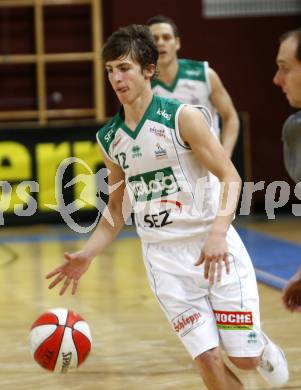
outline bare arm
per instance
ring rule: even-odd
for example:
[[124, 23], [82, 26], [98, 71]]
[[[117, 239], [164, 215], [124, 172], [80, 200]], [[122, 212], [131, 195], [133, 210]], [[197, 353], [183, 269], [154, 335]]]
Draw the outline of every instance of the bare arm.
[[222, 127], [221, 140], [224, 147], [229, 158], [231, 158], [238, 137], [239, 131], [239, 121], [238, 116], [230, 96], [225, 88], [216, 72], [211, 68], [209, 68], [209, 77], [211, 85], [212, 91], [210, 97], [211, 102], [221, 117], [222, 121]]
[[[218, 212], [209, 232], [200, 258], [196, 265], [205, 263], [204, 272], [206, 278], [209, 278], [211, 284], [214, 283], [216, 268], [217, 270], [217, 281], [221, 280], [222, 262], [225, 263], [227, 271], [229, 271], [228, 250], [226, 239], [226, 235], [233, 218], [237, 204], [241, 184], [241, 180], [236, 170], [231, 161], [228, 157], [225, 150], [211, 132], [201, 112], [192, 107], [187, 106], [180, 111], [179, 122], [180, 130], [183, 140], [190, 145], [192, 151], [202, 164], [218, 178], [222, 184]], [[227, 212], [223, 212], [226, 208]]]
[[95, 230], [81, 250], [72, 254], [68, 253], [64, 254], [65, 260], [64, 264], [58, 267], [47, 275], [46, 278], [56, 277], [49, 286], [50, 289], [62, 281], [64, 282], [60, 290], [60, 296], [64, 293], [73, 281], [72, 294], [76, 292], [79, 280], [83, 274], [87, 271], [94, 257], [109, 245], [120, 231], [124, 225], [125, 220], [122, 213], [122, 207], [125, 191], [124, 175], [121, 169], [106, 158], [104, 158], [105, 165], [109, 171], [108, 177], [109, 191], [109, 201]]
[[125, 194], [125, 190], [124, 173], [118, 166], [106, 158], [103, 159], [109, 172], [108, 176], [109, 194], [109, 200], [101, 218], [96, 228], [82, 249], [88, 258], [94, 258], [99, 253], [103, 251], [114, 239], [123, 227], [125, 222], [122, 212], [122, 205]]
[[[181, 133], [183, 140], [189, 144], [193, 152], [202, 164], [217, 177], [224, 185], [224, 190], [220, 202], [217, 217], [211, 229], [216, 230], [226, 233], [233, 218], [237, 204], [241, 180], [236, 170], [224, 149], [210, 131], [206, 121], [202, 113], [191, 107], [184, 107], [181, 112], [179, 118], [179, 124]], [[236, 183], [237, 190], [235, 194], [229, 190], [231, 183]], [[221, 211], [225, 209], [228, 204], [229, 214], [223, 216]], [[228, 194], [232, 198], [228, 199]], [[229, 207], [229, 203], [233, 206]]]
[[296, 273], [292, 276], [284, 290], [282, 298], [284, 304], [287, 309], [292, 312], [296, 311], [297, 312], [301, 312], [301, 265], [300, 267]]

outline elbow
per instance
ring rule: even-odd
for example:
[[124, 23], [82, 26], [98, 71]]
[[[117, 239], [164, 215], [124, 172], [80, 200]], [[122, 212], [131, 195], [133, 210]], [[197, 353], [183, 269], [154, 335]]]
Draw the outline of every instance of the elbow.
[[237, 137], [239, 133], [240, 126], [240, 122], [239, 117], [237, 112], [233, 109], [223, 116], [221, 117], [222, 123], [222, 128], [227, 129], [227, 132], [232, 134]]
[[239, 133], [240, 129], [240, 120], [237, 112], [235, 112], [235, 118], [236, 116], [235, 123], [236, 121], [237, 134]]
[[242, 180], [239, 174], [235, 168], [235, 172], [233, 172], [232, 182], [234, 182], [238, 183], [241, 188], [242, 184]]
[[236, 110], [233, 110], [233, 111], [230, 117], [231, 118], [230, 120], [232, 124], [232, 129], [234, 129], [235, 133], [237, 133], [238, 135], [239, 131], [240, 123], [238, 114]]
[[240, 176], [236, 170], [234, 166], [233, 165], [233, 169], [223, 176], [221, 177], [219, 177], [220, 182], [229, 184], [230, 185], [232, 184], [236, 186], [239, 186], [240, 189], [242, 185], [242, 180]]
[[242, 187], [242, 180], [240, 176], [238, 174], [238, 181], [239, 187], [239, 191], [241, 191]]
[[232, 193], [234, 197], [234, 198], [238, 199], [241, 193], [242, 187], [242, 180], [238, 173], [236, 173], [231, 179], [229, 182], [229, 189]]
[[240, 176], [236, 170], [235, 168], [234, 168], [231, 174], [227, 177], [225, 181], [229, 183], [229, 184], [234, 186], [240, 193], [242, 186], [242, 180]]
[[242, 180], [238, 173], [237, 172], [235, 179], [234, 178], [234, 183], [238, 183], [235, 185], [237, 186], [237, 190], [238, 194], [240, 194], [242, 189]]

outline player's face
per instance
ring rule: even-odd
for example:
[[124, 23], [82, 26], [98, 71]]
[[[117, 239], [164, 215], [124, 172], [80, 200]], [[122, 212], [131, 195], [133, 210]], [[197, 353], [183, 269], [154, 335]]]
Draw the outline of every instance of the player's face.
[[132, 104], [138, 97], [142, 95], [145, 90], [151, 86], [149, 81], [154, 72], [155, 66], [153, 65], [149, 65], [148, 69], [142, 70], [140, 65], [129, 56], [112, 61], [108, 61], [105, 66], [108, 76], [108, 78], [121, 104]]
[[297, 108], [301, 108], [301, 62], [296, 59], [297, 38], [293, 37], [289, 37], [284, 41], [280, 45], [276, 61], [278, 66], [278, 69], [273, 79], [273, 81], [276, 85], [281, 87], [287, 98], [291, 106]]
[[172, 27], [167, 23], [157, 23], [150, 26], [150, 30], [153, 36], [157, 46], [159, 52], [158, 65], [161, 66], [165, 66], [169, 64], [173, 61], [177, 61], [177, 52], [180, 48], [180, 41], [178, 37], [175, 37]]

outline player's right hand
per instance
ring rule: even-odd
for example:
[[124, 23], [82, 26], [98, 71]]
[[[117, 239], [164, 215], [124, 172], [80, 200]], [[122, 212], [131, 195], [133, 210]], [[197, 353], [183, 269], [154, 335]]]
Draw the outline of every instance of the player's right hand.
[[207, 237], [202, 250], [201, 254], [199, 258], [195, 264], [196, 267], [204, 263], [204, 277], [209, 280], [210, 286], [213, 286], [215, 282], [220, 283], [222, 279], [222, 273], [224, 266], [228, 275], [230, 271], [229, 254], [228, 247], [225, 236], [221, 234], [214, 232], [210, 232]]
[[61, 282], [64, 281], [64, 282], [59, 292], [60, 295], [63, 295], [68, 288], [72, 281], [72, 294], [75, 294], [78, 286], [79, 280], [83, 274], [87, 271], [91, 263], [92, 259], [87, 257], [87, 255], [83, 251], [79, 251], [71, 254], [65, 251], [64, 256], [65, 260], [64, 264], [60, 266], [45, 276], [47, 280], [55, 276], [57, 277], [50, 283], [48, 288], [51, 289]]

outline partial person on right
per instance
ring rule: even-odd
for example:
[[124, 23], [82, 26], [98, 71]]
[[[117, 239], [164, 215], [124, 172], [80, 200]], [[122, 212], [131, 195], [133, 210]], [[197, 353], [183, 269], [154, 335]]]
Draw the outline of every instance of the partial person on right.
[[[280, 44], [276, 60], [278, 69], [273, 79], [274, 84], [280, 87], [286, 96], [290, 106], [297, 109], [301, 109], [301, 28], [284, 33], [279, 40]], [[301, 186], [301, 112], [300, 110], [289, 117], [284, 124], [282, 135], [284, 155], [284, 162], [288, 173], [293, 180]], [[284, 290], [282, 299], [286, 308], [291, 311], [297, 311], [301, 312], [301, 265], [299, 269], [293, 276]]]

